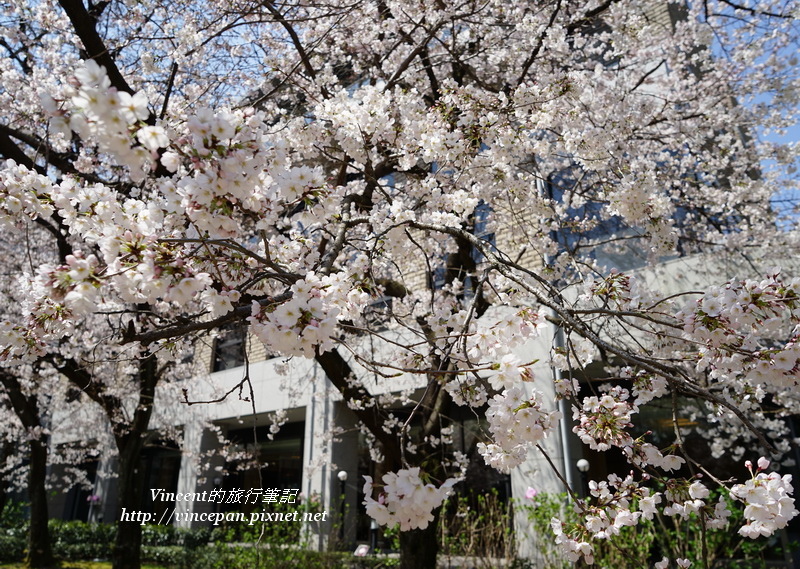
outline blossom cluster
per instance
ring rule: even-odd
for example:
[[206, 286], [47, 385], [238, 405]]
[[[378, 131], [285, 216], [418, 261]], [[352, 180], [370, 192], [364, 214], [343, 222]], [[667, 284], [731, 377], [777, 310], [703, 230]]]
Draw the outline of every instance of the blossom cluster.
[[[710, 376], [720, 381], [745, 380], [764, 385], [772, 392], [796, 386], [800, 365], [800, 328], [796, 327], [787, 340], [780, 339], [781, 330], [786, 327], [786, 318], [795, 325], [800, 323], [800, 278], [784, 278], [777, 268], [760, 281], [753, 280], [733, 281], [722, 287], [712, 287], [699, 299], [684, 308], [678, 316], [683, 322], [683, 329], [687, 338], [701, 346], [701, 356], [697, 364], [699, 369], [707, 369]], [[772, 345], [763, 344], [771, 339]]]
[[[641, 483], [650, 478], [646, 475], [640, 483], [630, 475], [623, 479], [611, 474], [606, 481], [590, 481], [588, 499], [577, 500], [574, 506], [580, 521], [567, 523], [553, 517], [551, 524], [558, 544], [566, 557], [574, 562], [582, 558], [590, 565], [594, 560], [594, 540], [612, 539], [625, 526], [634, 526], [641, 520], [652, 520], [659, 510], [665, 515], [688, 519], [700, 515], [706, 530], [723, 530], [728, 527], [731, 514], [725, 492], [714, 502], [711, 498], [711, 490], [697, 478], [688, 480], [676, 478], [666, 480], [666, 491], [653, 492]], [[761, 457], [755, 472], [749, 460], [745, 464], [752, 476], [743, 484], [735, 484], [727, 492], [730, 498], [743, 503], [746, 524], [738, 530], [740, 534], [753, 539], [770, 535], [786, 526], [791, 519], [798, 515], [792, 496], [791, 476], [764, 472], [771, 462]], [[657, 566], [667, 567], [670, 561], [665, 558]], [[676, 560], [679, 567], [688, 566], [686, 560]]]
[[143, 92], [127, 93], [112, 86], [105, 69], [92, 59], [88, 59], [75, 72], [73, 84], [66, 87], [60, 96], [68, 100], [69, 110], [59, 108], [59, 103], [47, 97], [44, 103], [51, 113], [50, 127], [69, 141], [72, 132], [77, 133], [83, 140], [91, 141], [98, 145], [100, 151], [110, 154], [120, 163], [130, 168], [130, 175], [133, 180], [142, 181], [155, 162], [153, 154], [169, 145], [170, 141], [164, 126], [144, 123], [151, 117], [147, 97]]
[[[675, 561], [678, 568], [682, 569], [686, 569], [692, 566], [691, 560], [684, 558], [676, 558]], [[669, 563], [670, 559], [667, 557], [663, 557], [662, 559], [654, 564], [654, 569], [666, 569], [669, 567]]]
[[339, 275], [329, 275], [319, 276], [312, 272], [290, 286], [291, 297], [273, 306], [263, 307], [257, 301], [253, 302], [251, 314], [248, 319], [252, 333], [274, 352], [313, 357], [316, 348], [321, 352], [329, 350], [333, 345], [334, 330], [340, 318], [351, 317], [359, 312], [363, 306], [369, 302], [370, 296], [365, 292], [348, 288]]
[[[573, 419], [577, 422], [572, 431], [591, 449], [602, 452], [614, 447], [620, 448], [631, 464], [641, 468], [653, 467], [666, 471], [678, 470], [686, 461], [678, 455], [664, 452], [652, 444], [640, 438], [634, 439], [628, 430], [633, 426], [632, 416], [639, 412], [640, 404], [666, 393], [666, 382], [661, 378], [653, 378], [645, 374], [639, 374], [633, 379], [633, 393], [637, 395], [636, 399], [630, 400], [631, 393], [625, 388], [618, 386], [611, 387], [601, 386], [602, 394], [583, 397], [580, 408], [573, 406]], [[623, 370], [623, 376], [629, 375], [628, 371]]]
[[511, 387], [496, 395], [489, 402], [489, 408], [486, 413], [493, 442], [489, 444], [479, 443], [478, 450], [487, 464], [502, 472], [508, 472], [523, 462], [527, 455], [528, 450], [540, 442], [556, 425], [562, 414], [556, 411], [545, 411], [543, 407], [543, 395], [535, 391], [528, 397], [520, 387]]
[[[768, 155], [787, 165], [797, 160], [797, 147], [772, 148], [732, 132], [731, 125], [767, 124], [778, 130], [796, 118], [796, 84], [780, 56], [797, 36], [779, 17], [765, 25], [741, 25], [741, 18], [766, 19], [772, 11], [740, 11], [728, 3], [687, 5], [684, 21], [632, 0], [602, 3], [566, 2], [533, 10], [523, 2], [487, 2], [478, 10], [416, 2], [358, 2], [344, 10], [315, 2], [283, 7], [260, 4], [244, 17], [239, 8], [208, 1], [176, 11], [157, 1], [98, 8], [88, 29], [65, 33], [75, 18], [43, 6], [9, 11], [5, 50], [13, 55], [0, 61], [0, 99], [10, 111], [2, 126], [2, 155], [15, 157], [0, 168], [0, 228], [43, 242], [48, 253], [26, 259], [6, 303], [23, 311], [0, 317], [0, 358], [87, 361], [85, 346], [96, 349], [91, 361], [135, 362], [142, 348], [163, 350], [239, 317], [270, 352], [310, 357], [338, 348], [348, 352], [341, 382], [360, 394], [346, 402], [374, 434], [407, 435], [392, 463], [427, 456], [449, 440], [448, 431], [416, 437], [388, 410], [416, 404], [414, 419], [431, 425], [445, 418], [415, 395], [449, 395], [456, 404], [488, 408], [486, 436], [477, 449], [487, 463], [504, 472], [520, 465], [562, 418], [546, 395], [553, 384], [525, 356], [547, 309], [558, 315], [568, 341], [553, 354], [556, 397], [570, 399], [579, 440], [595, 451], [619, 449], [633, 466], [656, 477], [683, 467], [679, 440], [662, 448], [631, 434], [639, 408], [673, 391], [705, 398], [722, 421], [726, 405], [749, 413], [762, 403], [791, 404], [800, 374], [800, 281], [773, 271], [761, 281], [735, 281], [710, 289], [675, 315], [672, 302], [644, 280], [602, 265], [623, 253], [634, 265], [673, 255], [793, 241], [778, 230], [772, 200], [779, 176], [752, 176]], [[708, 504], [709, 490], [699, 479], [675, 479], [668, 475], [664, 494], [651, 492], [631, 477], [591, 483], [581, 528], [552, 525], [568, 558], [592, 560], [593, 544], [661, 511], [682, 518], [701, 512], [713, 528], [728, 519], [724, 503]], [[412, 466], [388, 475], [376, 500], [368, 478], [366, 508], [377, 520], [410, 529], [427, 525], [454, 482], [435, 486]], [[788, 478], [765, 473], [730, 490], [746, 507], [746, 535], [767, 534], [795, 515]], [[616, 386], [582, 397], [574, 369], [593, 363], [600, 352], [624, 366]], [[707, 47], [712, 28], [716, 43], [728, 40], [739, 48], [719, 63]], [[108, 374], [127, 409], [126, 370]], [[733, 103], [769, 95], [777, 110]], [[577, 302], [562, 283], [587, 283]], [[158, 63], [176, 57], [168, 80]], [[19, 241], [7, 249], [30, 254], [30, 244]], [[92, 54], [91, 31], [106, 49]], [[737, 23], [720, 26], [718, 8]], [[365, 377], [392, 379], [372, 389]], [[370, 449], [376, 459], [388, 446]]]
[[584, 297], [600, 299], [606, 306], [612, 306], [620, 310], [626, 311], [638, 309], [653, 301], [653, 291], [647, 289], [640, 280], [633, 275], [620, 272], [613, 268], [609, 275], [589, 281], [586, 286], [587, 290]]
[[710, 494], [709, 489], [698, 480], [689, 481], [673, 480], [669, 484], [665, 494], [668, 503], [663, 511], [666, 516], [678, 516], [686, 520], [693, 514], [698, 514], [702, 512], [707, 529], [724, 529], [728, 523], [728, 518], [731, 514], [724, 496], [720, 495], [716, 503], [712, 507], [707, 500]]
[[76, 318], [90, 313], [96, 307], [100, 281], [96, 272], [98, 261], [94, 255], [88, 255], [85, 259], [79, 250], [73, 255], [67, 255], [65, 266], [55, 267], [44, 265], [40, 266], [38, 278], [45, 289], [50, 300], [63, 302], [64, 307]]
[[791, 475], [780, 475], [774, 471], [768, 474], [764, 472], [769, 466], [770, 462], [762, 457], [758, 462], [755, 473], [751, 463], [747, 460], [746, 465], [752, 477], [743, 484], [734, 485], [730, 491], [731, 496], [745, 504], [744, 515], [747, 522], [739, 531], [741, 535], [754, 539], [759, 537], [772, 535], [775, 531], [786, 527], [787, 523], [799, 513], [795, 507], [794, 500], [791, 495], [793, 491]]
[[660, 493], [651, 494], [648, 488], [640, 485], [630, 474], [623, 479], [613, 474], [605, 481], [590, 481], [589, 486], [589, 499], [580, 501], [574, 505], [582, 520], [576, 524], [568, 524], [556, 518], [551, 519], [551, 527], [555, 535], [555, 540], [568, 560], [575, 562], [582, 558], [589, 564], [594, 564], [594, 548], [591, 540], [607, 540], [618, 534], [621, 528], [636, 525], [640, 519], [652, 519], [656, 512], [656, 507], [662, 500]]
[[367, 513], [381, 525], [393, 526], [399, 524], [401, 531], [426, 528], [434, 518], [432, 511], [441, 505], [451, 491], [452, 486], [459, 480], [452, 478], [448, 479], [438, 487], [433, 484], [423, 482], [419, 467], [387, 473], [383, 477], [383, 487], [376, 501], [373, 497], [373, 483], [371, 477], [365, 476], [366, 481], [363, 489], [365, 496], [364, 502]]
[[52, 204], [46, 199], [50, 181], [47, 177], [36, 173], [12, 160], [7, 160], [0, 169], [0, 226], [6, 231], [13, 231], [19, 226], [20, 220], [18, 216], [24, 215], [32, 219], [49, 217], [54, 211]]
[[[434, 314], [432, 320], [432, 328], [442, 334], [442, 338], [450, 337], [451, 341], [460, 347], [465, 359], [458, 361], [462, 369], [485, 368], [489, 384], [495, 389], [502, 392], [510, 388], [534, 381], [532, 366], [533, 362], [523, 362], [514, 351], [526, 341], [538, 335], [541, 318], [537, 311], [527, 308], [523, 309], [489, 324], [480, 320], [465, 334], [463, 323], [467, 315], [464, 310], [447, 315], [448, 308], [442, 312]], [[477, 407], [484, 405], [488, 399], [488, 393], [484, 382], [476, 381], [476, 375], [466, 371], [445, 386], [456, 404]]]
[[613, 446], [621, 447], [630, 445], [631, 438], [627, 429], [632, 426], [631, 421], [631, 414], [639, 409], [627, 402], [629, 396], [628, 391], [620, 387], [615, 387], [609, 392], [600, 397], [594, 396], [584, 397], [581, 409], [574, 408], [573, 419], [579, 423], [572, 429], [584, 443], [594, 450], [601, 451], [607, 450]]

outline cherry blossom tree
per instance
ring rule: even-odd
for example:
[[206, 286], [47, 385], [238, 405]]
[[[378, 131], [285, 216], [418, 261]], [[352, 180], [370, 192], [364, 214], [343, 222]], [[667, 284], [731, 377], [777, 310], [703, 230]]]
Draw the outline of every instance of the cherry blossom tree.
[[[5, 457], [4, 477], [12, 485], [20, 487], [20, 473], [28, 472], [25, 486], [30, 503], [30, 531], [27, 563], [33, 567], [51, 567], [53, 562], [48, 535], [47, 489], [88, 482], [75, 477], [79, 473], [71, 466], [100, 456], [98, 448], [108, 443], [117, 447], [119, 508], [138, 509], [140, 505], [142, 479], [135, 474], [142, 451], [155, 427], [176, 424], [173, 416], [168, 420], [152, 421], [157, 386], [182, 357], [178, 345], [158, 355], [144, 355], [137, 349], [133, 351], [106, 347], [98, 352], [104, 338], [114, 333], [103, 314], [82, 321], [82, 326], [25, 361], [9, 358], [0, 369], [0, 397], [5, 403], [4, 431], [17, 443], [18, 451]], [[8, 234], [0, 243], [11, 279], [2, 285], [4, 332], [8, 331], [8, 322], [23, 322], [26, 299], [19, 294], [32, 266], [53, 267], [47, 261], [59, 261], [57, 249], [47, 233], [35, 226], [26, 229], [27, 240]], [[124, 528], [118, 535], [117, 549], [127, 558], [138, 558], [140, 528]], [[180, 402], [180, 387], [174, 384], [171, 398], [162, 391], [161, 401]], [[48, 466], [65, 465], [58, 481], [48, 474]], [[76, 271], [82, 270], [78, 262], [68, 254], [67, 263]], [[183, 377], [193, 375], [184, 366], [176, 371]], [[175, 405], [161, 405], [161, 415]], [[55, 443], [51, 443], [53, 433], [58, 433]]]
[[[53, 480], [48, 475], [48, 469], [54, 462], [67, 460], [79, 463], [87, 450], [63, 447], [50, 449], [53, 430], [64, 433], [70, 429], [65, 425], [76, 416], [75, 401], [70, 402], [68, 387], [56, 371], [39, 359], [29, 363], [5, 362], [0, 369], [0, 399], [3, 403], [4, 463], [0, 471], [4, 487], [12, 488], [27, 496], [30, 510], [30, 528], [26, 563], [32, 567], [51, 567], [54, 562], [49, 537], [48, 487], [53, 488]], [[48, 240], [42, 242], [29, 234], [27, 243], [16, 235], [4, 234], [0, 240], [0, 248], [6, 260], [5, 268], [7, 277], [0, 286], [4, 321], [20, 321], [24, 319], [17, 287], [18, 279], [29, 266], [41, 263], [52, 256], [52, 243]], [[84, 421], [85, 432], [93, 432], [92, 428]]]
[[[17, 364], [0, 367], [0, 400], [4, 438], [3, 464], [0, 473], [3, 489], [10, 488], [25, 490], [30, 504], [30, 527], [27, 562], [31, 567], [47, 567], [53, 564], [47, 525], [49, 519], [46, 486], [49, 449], [50, 405], [48, 399], [57, 392], [53, 376], [39, 366]], [[19, 298], [15, 299], [16, 277], [22, 272], [25, 262], [23, 257], [7, 256], [6, 274], [8, 278], [0, 286], [0, 294], [4, 300], [3, 319], [21, 321], [23, 315], [19, 309]], [[5, 235], [0, 240], [0, 251], [19, 250], [20, 241]], [[41, 260], [35, 249], [29, 250], [31, 260]]]
[[99, 453], [98, 444], [106, 441], [86, 440], [86, 433], [95, 433], [106, 427], [96, 414], [89, 413], [76, 394], [76, 390], [63, 380], [55, 370], [42, 362], [37, 362], [31, 365], [19, 365], [0, 368], [0, 399], [2, 403], [3, 449], [0, 477], [4, 492], [8, 490], [27, 497], [29, 514], [29, 532], [25, 565], [32, 567], [52, 567], [55, 562], [52, 552], [48, 528], [49, 516], [48, 498], [54, 490], [65, 490], [78, 485], [87, 486], [90, 482], [78, 465], [97, 457]]
[[[386, 475], [365, 485], [367, 511], [381, 523], [401, 525], [402, 567], [434, 567], [436, 509], [460, 475], [459, 458], [446, 451], [449, 409], [458, 404], [486, 411], [487, 433], [478, 450], [487, 463], [504, 472], [517, 467], [563, 420], [548, 391], [569, 402], [579, 439], [593, 450], [620, 449], [630, 463], [631, 475], [593, 482], [588, 500], [574, 500], [584, 519], [576, 528], [553, 521], [554, 533], [569, 559], [592, 561], [593, 544], [655, 513], [682, 517], [699, 511], [709, 527], [725, 525], [726, 509], [707, 500], [709, 479], [745, 505], [748, 538], [782, 529], [795, 514], [791, 484], [762, 461], [743, 485], [717, 480], [683, 444], [677, 416], [688, 411], [674, 404], [676, 443], [662, 449], [631, 432], [641, 408], [660, 398], [697, 400], [730, 436], [753, 436], [765, 454], [779, 456], [780, 425], [770, 418], [795, 414], [800, 312], [800, 280], [752, 261], [772, 249], [791, 253], [797, 248], [794, 217], [780, 219], [772, 198], [793, 185], [796, 146], [762, 141], [795, 122], [798, 80], [791, 54], [797, 47], [797, 6], [791, 2], [702, 2], [685, 6], [620, 0], [546, 3], [365, 1], [351, 4], [288, 2], [100, 2], [31, 0], [4, 7], [2, 102], [8, 117], [0, 125], [0, 220], [5, 230], [48, 234], [57, 260], [29, 267], [19, 284], [25, 320], [4, 322], [0, 351], [8, 362], [47, 361], [107, 411], [122, 456], [134, 456], [151, 414], [151, 399], [171, 350], [224, 325], [243, 323], [272, 353], [315, 359], [374, 441], [374, 458], [384, 461]], [[754, 274], [697, 292], [667, 293], [625, 270], [678, 255], [722, 255], [750, 258]], [[564, 330], [565, 341], [550, 354], [559, 379], [540, 376], [514, 352], [550, 322]], [[127, 368], [95, 383], [69, 340], [77, 332], [100, 329], [90, 345], [102, 361]], [[599, 393], [575, 379], [592, 361], [603, 361], [617, 384]], [[119, 542], [115, 568], [138, 566], [135, 541]], [[131, 394], [139, 397], [132, 415], [119, 414]], [[392, 412], [400, 402], [413, 410], [401, 420]], [[394, 390], [400, 378], [419, 390]]]
[[[47, 469], [48, 441], [43, 429], [37, 396], [28, 392], [21, 386], [18, 378], [12, 374], [2, 373], [0, 378], [3, 388], [2, 397], [7, 403], [6, 413], [12, 412], [10, 417], [4, 417], [3, 423], [10, 436], [18, 435], [16, 440], [29, 439], [28, 450], [29, 461], [27, 483], [28, 496], [30, 501], [31, 521], [29, 536], [27, 562], [33, 567], [45, 567], [53, 565], [54, 560], [50, 545], [48, 529], [48, 516], [46, 485]], [[11, 465], [6, 464], [3, 469], [5, 474], [10, 474]], [[17, 429], [10, 428], [14, 419], [18, 419]], [[10, 452], [3, 458], [7, 461], [16, 453]], [[37, 378], [34, 374], [31, 378], [34, 382]]]

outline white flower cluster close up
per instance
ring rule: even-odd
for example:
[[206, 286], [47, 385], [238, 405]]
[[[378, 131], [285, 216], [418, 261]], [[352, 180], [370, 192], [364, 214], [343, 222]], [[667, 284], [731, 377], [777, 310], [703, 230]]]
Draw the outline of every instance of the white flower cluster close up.
[[769, 536], [777, 530], [784, 528], [790, 520], [798, 514], [792, 495], [791, 474], [782, 476], [775, 472], [768, 473], [762, 472], [769, 467], [770, 461], [762, 457], [758, 460], [757, 468], [754, 474], [750, 460], [745, 463], [752, 476], [746, 483], [734, 485], [730, 491], [731, 496], [745, 503], [744, 516], [747, 522], [738, 532], [742, 535], [753, 539], [763, 536]]
[[420, 468], [416, 467], [385, 474], [382, 479], [384, 483], [383, 489], [377, 500], [373, 499], [373, 482], [371, 477], [365, 476], [366, 481], [363, 490], [366, 497], [364, 501], [368, 515], [381, 525], [392, 526], [399, 524], [401, 531], [426, 528], [434, 518], [432, 511], [441, 505], [450, 493], [453, 485], [457, 483], [458, 479], [450, 478], [437, 488], [433, 483], [425, 483], [420, 476]]

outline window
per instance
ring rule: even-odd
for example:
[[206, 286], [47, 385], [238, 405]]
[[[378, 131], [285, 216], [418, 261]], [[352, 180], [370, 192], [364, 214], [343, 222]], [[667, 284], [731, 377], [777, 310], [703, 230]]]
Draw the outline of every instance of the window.
[[[92, 488], [86, 486], [82, 484], [73, 484], [73, 486], [67, 490], [64, 508], [63, 519], [68, 520], [77, 520], [86, 522], [90, 521], [90, 510], [92, 503], [90, 498], [93, 494]], [[74, 475], [80, 470], [84, 475], [84, 479], [93, 485], [96, 481], [99, 462], [96, 460], [88, 460], [67, 468], [65, 474], [76, 479], [80, 479]]]
[[364, 316], [370, 326], [376, 329], [385, 329], [386, 325], [392, 314], [393, 300], [392, 296], [383, 296], [368, 305], [364, 310]]
[[219, 336], [214, 342], [212, 365], [212, 372], [227, 370], [244, 365], [245, 361], [246, 339], [246, 327], [240, 324], [236, 324], [222, 329]]
[[[224, 490], [243, 489], [301, 489], [303, 482], [303, 460], [305, 423], [301, 422], [285, 423], [270, 440], [270, 426], [260, 426], [255, 429], [247, 428], [228, 431], [229, 440], [247, 452], [250, 458], [228, 463], [225, 468], [229, 473], [223, 484]], [[249, 513], [255, 506], [251, 505], [234, 504], [224, 505], [222, 509], [238, 509]]]
[[138, 471], [144, 482], [141, 495], [142, 504], [146, 511], [153, 512], [160, 520], [171, 508], [171, 503], [158, 500], [153, 501], [151, 489], [158, 488], [163, 489], [168, 493], [177, 492], [181, 461], [181, 453], [176, 444], [170, 441], [154, 440], [143, 449], [139, 460]]
[[550, 174], [547, 181], [550, 195], [554, 200], [563, 203], [565, 199], [569, 199], [567, 212], [568, 218], [554, 235], [559, 245], [559, 249], [574, 252], [588, 241], [598, 240], [623, 231], [627, 228], [622, 219], [617, 216], [609, 216], [603, 202], [594, 198], [587, 187], [585, 195], [582, 189], [584, 175], [582, 170], [577, 166], [572, 166]]
[[[471, 216], [472, 226], [472, 233], [479, 239], [489, 244], [491, 248], [495, 248], [496, 242], [495, 232], [493, 230], [491, 219], [492, 210], [490, 205], [481, 200]], [[472, 257], [476, 264], [483, 260], [483, 255], [478, 249], [473, 247]]]

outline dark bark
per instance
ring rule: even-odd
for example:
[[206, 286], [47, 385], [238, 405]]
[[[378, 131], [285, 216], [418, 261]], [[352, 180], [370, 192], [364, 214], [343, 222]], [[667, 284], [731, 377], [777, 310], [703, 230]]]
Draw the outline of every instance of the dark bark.
[[141, 510], [141, 502], [143, 478], [138, 471], [139, 461], [144, 444], [144, 434], [135, 435], [131, 433], [124, 442], [118, 440], [119, 454], [118, 485], [117, 528], [112, 556], [112, 569], [139, 569], [141, 565], [142, 526], [140, 521], [130, 520], [123, 520], [122, 512], [129, 513]]
[[346, 401], [359, 401], [363, 404], [362, 408], [353, 410], [354, 414], [367, 428], [374, 437], [382, 444], [384, 456], [390, 464], [401, 464], [401, 454], [399, 441], [392, 435], [383, 430], [383, 426], [388, 418], [385, 411], [375, 404], [371, 393], [362, 385], [350, 384], [349, 379], [353, 374], [353, 370], [337, 350], [316, 354], [315, 358], [325, 372], [330, 381], [339, 391]]
[[139, 363], [139, 374], [137, 378], [139, 401], [132, 418], [128, 421], [121, 419], [123, 402], [104, 388], [102, 383], [93, 381], [92, 375], [76, 361], [71, 359], [53, 361], [54, 365], [76, 386], [102, 407], [111, 422], [119, 457], [118, 472], [118, 502], [116, 511], [117, 529], [112, 556], [112, 569], [140, 569], [142, 532], [141, 521], [123, 520], [123, 515], [142, 511], [143, 474], [138, 471], [140, 458], [143, 450], [151, 418], [156, 387], [165, 369], [159, 369], [155, 355], [144, 356]]
[[[47, 502], [46, 483], [48, 450], [46, 438], [42, 435], [29, 441], [30, 461], [28, 475], [28, 492], [30, 503], [30, 526], [28, 538], [28, 554], [26, 562], [30, 568], [45, 568], [55, 565], [50, 544], [48, 525], [49, 514]], [[5, 371], [0, 376], [0, 381], [15, 413], [26, 429], [33, 430], [41, 427], [38, 405], [35, 394], [25, 394], [17, 377]]]
[[[0, 516], [2, 515], [8, 502], [9, 496], [7, 484], [0, 480]], [[0, 461], [4, 461], [6, 457], [13, 453], [14, 449], [10, 441], [5, 441], [0, 449]]]
[[[434, 482], [441, 482], [446, 474], [436, 456], [440, 449], [430, 447], [424, 441], [428, 436], [441, 437], [441, 420], [447, 412], [450, 401], [438, 380], [440, 374], [432, 374], [429, 378], [429, 385], [415, 410], [415, 423], [421, 427], [419, 454], [433, 458], [424, 470]], [[427, 528], [400, 533], [400, 569], [435, 569], [439, 546], [437, 535], [439, 508], [434, 511], [434, 520], [430, 522]], [[365, 405], [364, 409], [355, 410], [354, 413], [380, 442], [385, 456], [384, 464], [389, 471], [404, 467], [397, 438], [387, 434], [382, 428], [386, 418], [381, 414], [385, 412], [376, 405]], [[323, 354], [317, 354], [316, 359], [332, 383], [346, 399], [353, 399], [366, 402], [370, 400], [371, 394], [362, 386], [355, 386], [347, 381], [353, 370], [335, 349]], [[440, 369], [447, 369], [447, 363], [437, 361]]]
[[425, 528], [400, 533], [400, 569], [436, 569], [436, 563], [438, 551], [438, 542], [437, 535], [439, 512], [438, 508], [434, 513], [434, 520]]
[[[141, 569], [141, 549], [142, 533], [141, 522], [123, 520], [122, 512], [129, 513], [142, 510], [143, 474], [138, 472], [139, 463], [152, 413], [156, 386], [163, 370], [159, 370], [155, 355], [151, 354], [142, 359], [139, 365], [139, 403], [129, 424], [114, 424], [115, 438], [119, 453], [119, 473], [118, 486], [119, 498], [116, 515], [118, 522], [114, 549], [112, 555], [112, 569]], [[115, 416], [109, 412], [110, 417]]]
[[46, 476], [48, 449], [46, 440], [36, 439], [30, 442], [29, 484], [28, 489], [30, 504], [30, 523], [28, 545], [28, 552], [26, 560], [27, 566], [33, 568], [43, 568], [55, 566], [55, 561], [51, 549], [48, 525], [49, 515], [47, 501], [46, 484]]
[[96, 26], [98, 14], [90, 14], [84, 5], [82, 0], [58, 0], [69, 19], [75, 33], [81, 40], [85, 49], [81, 54], [84, 59], [92, 59], [105, 68], [111, 84], [119, 91], [123, 91], [133, 94], [134, 92], [120, 71], [112, 54], [97, 31]]

